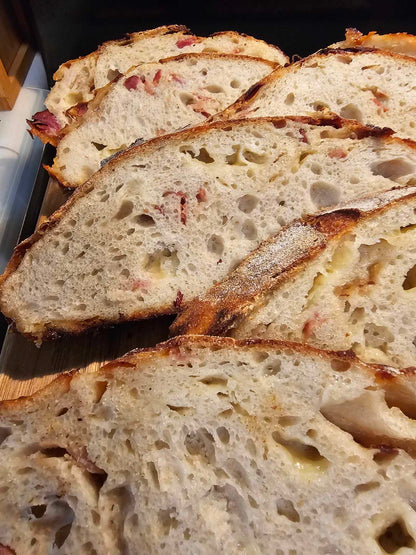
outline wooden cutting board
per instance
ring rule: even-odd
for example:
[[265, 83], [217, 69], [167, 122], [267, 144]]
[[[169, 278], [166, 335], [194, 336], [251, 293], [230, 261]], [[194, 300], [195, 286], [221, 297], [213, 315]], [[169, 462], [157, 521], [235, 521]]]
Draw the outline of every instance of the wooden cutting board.
[[[62, 372], [78, 369], [82, 371], [94, 371], [107, 362], [121, 356], [132, 349], [152, 346], [168, 338], [168, 328], [173, 318], [166, 317], [155, 319], [123, 324], [96, 332], [45, 343], [39, 348], [19, 334], [8, 331], [0, 355], [0, 400], [11, 399], [32, 394], [49, 383]], [[54, 180], [50, 180], [40, 212], [38, 225], [64, 202], [67, 197], [59, 186]]]

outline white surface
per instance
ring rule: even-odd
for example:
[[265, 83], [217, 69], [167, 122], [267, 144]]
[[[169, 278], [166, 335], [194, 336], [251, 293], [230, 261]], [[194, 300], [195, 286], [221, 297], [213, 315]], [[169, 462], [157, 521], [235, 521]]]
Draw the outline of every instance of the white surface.
[[44, 108], [43, 103], [48, 91], [45, 72], [41, 58], [37, 53], [34, 59], [23, 86], [12, 111], [0, 111], [0, 272], [2, 272], [11, 255], [20, 233], [21, 227], [30, 198], [43, 151], [43, 145], [39, 139], [32, 140], [27, 131], [26, 119], [31, 119], [32, 115]]

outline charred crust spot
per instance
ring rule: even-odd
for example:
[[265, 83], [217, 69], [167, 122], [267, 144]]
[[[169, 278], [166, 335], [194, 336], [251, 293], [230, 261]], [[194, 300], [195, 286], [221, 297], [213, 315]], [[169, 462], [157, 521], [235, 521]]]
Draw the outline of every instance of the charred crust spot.
[[242, 98], [242, 102], [247, 101], [253, 98], [257, 93], [263, 85], [263, 83], [259, 82], [260, 83], [256, 83], [249, 88], [244, 94]]
[[334, 236], [343, 231], [349, 226], [353, 224], [359, 220], [361, 213], [358, 209], [346, 209], [320, 215], [315, 218], [311, 218], [311, 222], [318, 231], [328, 236]]

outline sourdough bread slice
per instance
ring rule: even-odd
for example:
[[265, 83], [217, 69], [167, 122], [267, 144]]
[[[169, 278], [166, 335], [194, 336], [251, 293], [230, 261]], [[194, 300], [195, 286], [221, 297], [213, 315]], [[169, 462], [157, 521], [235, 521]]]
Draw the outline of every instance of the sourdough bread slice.
[[224, 281], [216, 285], [200, 300], [193, 303], [175, 322], [172, 331], [176, 333], [229, 333], [236, 337], [259, 337], [284, 339], [303, 342], [328, 349], [343, 350], [352, 349], [362, 360], [401, 367], [416, 366], [416, 346], [414, 324], [416, 317], [416, 187], [395, 190], [364, 201], [352, 204], [353, 208], [347, 208], [308, 218], [294, 223], [258, 248]]
[[51, 172], [63, 184], [69, 187], [75, 187], [83, 183], [94, 173], [100, 169], [100, 164], [104, 159], [125, 148], [136, 140], [146, 140], [169, 133], [186, 126], [200, 123], [213, 114], [223, 110], [232, 103], [254, 83], [269, 73], [276, 67], [275, 63], [251, 57], [225, 54], [185, 54], [157, 63], [143, 64], [130, 70], [116, 82], [109, 84], [101, 94], [98, 104], [94, 100], [85, 115], [63, 130], [64, 136], [59, 142], [56, 156]]
[[265, 239], [295, 218], [330, 205], [395, 186], [415, 183], [416, 176], [416, 145], [390, 137], [383, 130], [365, 127], [338, 119], [276, 118], [211, 124], [156, 139], [130, 149], [119, 155], [95, 174], [30, 238], [18, 246], [0, 282], [0, 304], [2, 312], [13, 321], [19, 331], [38, 340], [64, 332], [77, 333], [89, 327], [177, 312], [182, 304], [201, 294], [216, 281], [220, 280]]
[[55, 83], [46, 100], [45, 105], [60, 127], [70, 122], [66, 113], [69, 108], [93, 99], [94, 90], [104, 86], [119, 75], [124, 73], [132, 66], [190, 52], [212, 52], [240, 54], [263, 58], [283, 65], [289, 61], [279, 48], [252, 37], [234, 32], [224, 32], [205, 37], [196, 37], [185, 26], [172, 25], [132, 34], [123, 39], [106, 42], [89, 55], [62, 64], [54, 75]]
[[32, 398], [0, 404], [2, 443], [0, 449], [0, 543], [18, 554], [59, 553], [144, 553], [205, 553], [317, 554], [363, 555], [399, 552], [404, 555], [414, 553], [416, 537], [414, 502], [416, 494], [416, 427], [415, 378], [413, 373], [359, 363], [352, 355], [320, 352], [300, 345], [271, 342], [235, 342], [231, 339], [188, 337], [162, 344], [153, 349], [130, 354], [95, 373], [65, 375]]
[[345, 35], [345, 40], [334, 44], [329, 47], [334, 48], [367, 48], [387, 50], [399, 54], [403, 54], [409, 56], [416, 57], [416, 36], [406, 33], [399, 33], [379, 35], [377, 32], [371, 32], [366, 35], [354, 28], [347, 28]]
[[343, 117], [378, 126], [387, 126], [394, 130], [400, 137], [416, 139], [416, 59], [381, 50], [370, 51], [361, 49], [342, 50], [328, 48], [284, 68], [279, 68], [251, 88], [234, 104], [216, 118], [221, 119], [240, 117], [255, 117], [289, 115], [304, 115], [315, 111], [328, 110]]

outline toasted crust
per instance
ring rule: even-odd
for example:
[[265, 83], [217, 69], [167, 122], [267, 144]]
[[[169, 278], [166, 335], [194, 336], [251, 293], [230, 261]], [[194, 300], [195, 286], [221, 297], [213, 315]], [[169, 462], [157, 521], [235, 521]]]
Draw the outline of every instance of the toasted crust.
[[[94, 98], [88, 102], [73, 107], [66, 113], [74, 120], [65, 126], [57, 137], [50, 137], [37, 128], [35, 123], [30, 120], [26, 120], [30, 127], [30, 132], [40, 138], [44, 143], [48, 142], [56, 146], [63, 137], [71, 131], [76, 128], [91, 115], [92, 111], [97, 108], [110, 91], [115, 83], [121, 79], [123, 75], [120, 74], [113, 80], [103, 87], [94, 90]], [[251, 61], [255, 60], [269, 66], [272, 70], [279, 66], [279, 63], [257, 57], [242, 55], [205, 52], [200, 52], [196, 53], [187, 53], [163, 59], [159, 61], [145, 63], [147, 66], [165, 64], [171, 62], [177, 62], [190, 59], [205, 60], [209, 61], [222, 59], [239, 61], [244, 60]], [[63, 185], [69, 187], [73, 187], [73, 185], [67, 184], [58, 171], [56, 171], [49, 167], [44, 166], [50, 175], [55, 178]], [[142, 64], [139, 64], [129, 69], [129, 71], [139, 68]]]
[[131, 40], [136, 41], [144, 37], [163, 35], [174, 33], [188, 34], [190, 31], [186, 26], [180, 25], [172, 25], [168, 26], [163, 26], [150, 30], [126, 34], [124, 38], [104, 42], [93, 52], [87, 55], [78, 57], [78, 58], [70, 60], [60, 65], [58, 69], [53, 75], [53, 79], [57, 81], [61, 80], [63, 76], [63, 69], [68, 68], [76, 62], [89, 58], [97, 58], [100, 52], [105, 46], [117, 44], [121, 45]]
[[292, 72], [318, 59], [335, 54], [344, 54], [347, 52], [353, 56], [359, 56], [371, 52], [377, 52], [378, 55], [385, 57], [402, 60], [404, 59], [416, 64], [416, 60], [414, 57], [389, 51], [375, 49], [375, 48], [352, 47], [346, 48], [333, 48], [329, 47], [287, 66], [279, 67], [274, 71], [262, 79], [242, 95], [235, 103], [218, 115], [213, 116], [212, 120], [219, 120], [232, 119], [236, 117], [244, 117], [246, 113], [250, 111], [250, 106], [258, 96], [260, 90], [266, 85], [270, 84], [283, 76], [288, 72]]
[[354, 47], [368, 47], [391, 51], [409, 56], [416, 56], [416, 36], [406, 33], [396, 33], [379, 35], [377, 32], [373, 31], [365, 35], [355, 28], [347, 28], [345, 35], [345, 40], [335, 44], [331, 47], [343, 48]]
[[[243, 120], [211, 123], [187, 130], [153, 139], [141, 145], [132, 147], [122, 152], [113, 160], [108, 163], [88, 181], [78, 188], [65, 204], [60, 208], [36, 230], [34, 234], [16, 247], [12, 257], [0, 279], [0, 305], [3, 292], [4, 284], [8, 278], [19, 266], [27, 251], [51, 229], [55, 227], [62, 218], [80, 198], [88, 194], [95, 186], [99, 184], [102, 176], [112, 172], [115, 165], [121, 162], [125, 162], [139, 154], [145, 154], [156, 150], [167, 142], [175, 140], [179, 142], [191, 140], [209, 130], [227, 128], [231, 126], [244, 126], [248, 123]], [[27, 334], [30, 338], [38, 341], [55, 338], [67, 333], [77, 334], [87, 329], [111, 325], [119, 322], [135, 320], [143, 318], [149, 318], [163, 314], [170, 314], [178, 312], [178, 307], [167, 305], [154, 310], [145, 310], [129, 315], [120, 314], [116, 320], [110, 321], [97, 318], [81, 321], [76, 323], [64, 321], [57, 324], [49, 324], [46, 330], [39, 334]], [[332, 126], [336, 128], [344, 127], [348, 129], [359, 138], [370, 137], [384, 137], [389, 141], [402, 141], [389, 135], [393, 132], [386, 128], [381, 129], [375, 127], [363, 126], [359, 123], [331, 115], [326, 117], [311, 117], [295, 116], [287, 118], [261, 118], [250, 120], [250, 124], [269, 122], [278, 127], [288, 120], [320, 126]], [[416, 149], [416, 144], [409, 142], [412, 147]], [[7, 318], [13, 315], [6, 315]]]
[[[127, 353], [123, 356], [104, 365], [96, 372], [105, 376], [113, 374], [116, 369], [121, 367], [134, 368], [155, 357], [162, 358], [168, 357], [180, 349], [188, 349], [194, 347], [243, 349], [248, 350], [258, 350], [267, 349], [295, 351], [302, 355], [311, 355], [326, 359], [337, 358], [341, 361], [351, 362], [360, 366], [363, 371], [375, 375], [379, 383], [389, 384], [404, 379], [416, 382], [416, 368], [398, 369], [383, 365], [362, 362], [352, 351], [325, 351], [309, 345], [285, 341], [266, 339], [257, 339], [237, 340], [227, 337], [220, 337], [197, 335], [187, 335], [172, 338], [153, 347], [138, 348]], [[5, 415], [20, 411], [24, 408], [29, 408], [38, 399], [55, 398], [70, 390], [72, 381], [77, 379], [82, 374], [78, 369], [70, 372], [63, 373], [47, 385], [29, 396], [23, 396], [16, 399], [0, 401], [0, 414]], [[140, 367], [135, 369], [140, 372]]]
[[388, 191], [372, 199], [357, 201], [357, 207], [343, 208], [324, 214], [309, 217], [297, 221], [283, 229], [275, 236], [264, 242], [243, 261], [227, 278], [213, 286], [204, 297], [193, 301], [186, 307], [171, 326], [170, 331], [172, 335], [191, 334], [225, 335], [245, 317], [256, 305], [260, 304], [266, 293], [272, 291], [302, 272], [303, 268], [339, 236], [347, 234], [356, 224], [388, 209], [394, 204], [405, 203], [416, 197], [416, 187]]

